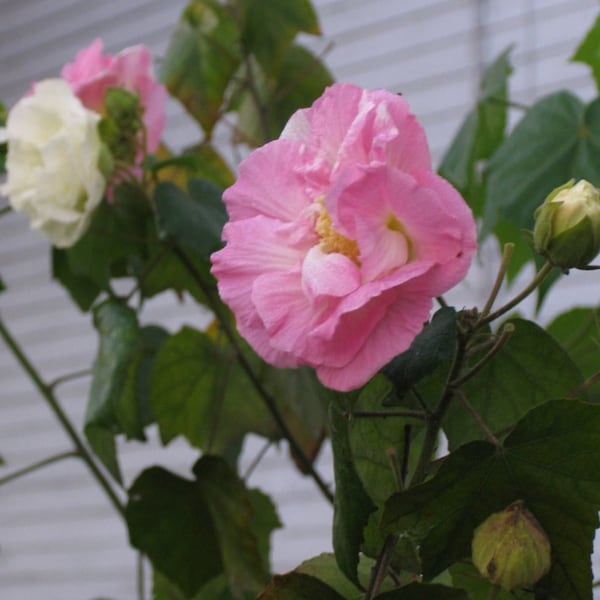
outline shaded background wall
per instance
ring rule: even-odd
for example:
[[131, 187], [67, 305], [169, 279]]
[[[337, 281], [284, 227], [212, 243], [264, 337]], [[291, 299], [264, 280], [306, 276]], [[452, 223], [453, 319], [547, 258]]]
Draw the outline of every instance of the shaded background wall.
[[[305, 39], [314, 50], [327, 51], [325, 60], [336, 79], [402, 92], [427, 130], [436, 164], [476, 96], [481, 67], [509, 45], [514, 43], [511, 94], [516, 101], [527, 104], [543, 94], [566, 87], [589, 99], [595, 93], [586, 69], [567, 60], [600, 11], [597, 0], [314, 0], [321, 20], [323, 39]], [[135, 597], [136, 556], [128, 547], [125, 528], [81, 463], [71, 458], [0, 488], [0, 597], [15, 600], [77, 600], [103, 597], [124, 600]], [[185, 1], [177, 0], [0, 0], [0, 97], [9, 107], [25, 92], [33, 80], [57, 75], [61, 66], [94, 38], [102, 37], [109, 52], [137, 43], [146, 43], [160, 60]], [[0, 219], [0, 272], [9, 290], [0, 296], [0, 312], [48, 381], [66, 372], [88, 368], [96, 349], [96, 337], [87, 315], [81, 315], [59, 286], [48, 280], [48, 243], [28, 230], [26, 219], [12, 213]], [[330, 510], [309, 481], [288, 469], [286, 448], [271, 448], [248, 481], [274, 495], [285, 527], [274, 535], [275, 570], [284, 571], [310, 556], [330, 548]], [[0, 344], [0, 454], [8, 465], [0, 469], [0, 475], [69, 448], [69, 442], [6, 348]], [[148, 447], [137, 443], [121, 444], [126, 482], [146, 466], [159, 462], [185, 474], [197, 454], [181, 440], [163, 450], [156, 441]], [[142, 316], [145, 322], [160, 322], [173, 332], [185, 321], [197, 326], [205, 316], [193, 305], [166, 295], [150, 303]], [[196, 141], [199, 132], [174, 101], [169, 105], [166, 141], [176, 149]], [[82, 420], [89, 382], [86, 378], [65, 384], [58, 389], [63, 405], [78, 425]], [[598, 284], [570, 277], [569, 290], [557, 291], [558, 304], [598, 302]], [[475, 304], [494, 275], [475, 267], [472, 277], [455, 296], [459, 303]], [[249, 439], [242, 463], [248, 466], [262, 445], [259, 439]], [[317, 465], [331, 481], [331, 460], [327, 448]]]

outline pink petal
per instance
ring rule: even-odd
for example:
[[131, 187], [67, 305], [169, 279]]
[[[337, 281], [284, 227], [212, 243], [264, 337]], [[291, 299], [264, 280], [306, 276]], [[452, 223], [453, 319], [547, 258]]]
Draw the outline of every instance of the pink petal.
[[[316, 366], [317, 375], [324, 385], [342, 391], [349, 391], [364, 384], [395, 356], [409, 348], [414, 338], [421, 330], [424, 323], [428, 320], [431, 307], [431, 298], [412, 292], [408, 287], [402, 291], [390, 290], [388, 294], [397, 296], [393, 302], [386, 302], [385, 313], [357, 351], [348, 362], [341, 366], [335, 366], [325, 363]], [[341, 327], [353, 329], [353, 315], [349, 315], [340, 322]]]
[[240, 164], [238, 180], [224, 192], [223, 197], [231, 220], [245, 219], [257, 215], [263, 215], [287, 222], [293, 221], [312, 204], [314, 198], [308, 195], [305, 177], [296, 169], [296, 165], [301, 165], [312, 159], [312, 155], [304, 145], [296, 141], [284, 140], [275, 140], [256, 150]]

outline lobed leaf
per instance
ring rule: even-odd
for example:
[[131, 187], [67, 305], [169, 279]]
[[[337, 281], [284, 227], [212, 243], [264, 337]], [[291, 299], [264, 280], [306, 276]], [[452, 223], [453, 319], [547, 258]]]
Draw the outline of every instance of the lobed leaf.
[[475, 441], [459, 448], [447, 457], [434, 477], [425, 483], [394, 496], [387, 502], [382, 524], [386, 531], [411, 535], [420, 546], [424, 578], [429, 579], [456, 562], [469, 557], [473, 529], [492, 513], [501, 510], [517, 499], [523, 500], [527, 508], [534, 514], [549, 537], [552, 549], [552, 566], [549, 574], [538, 583], [537, 589], [541, 596], [587, 600], [591, 598], [592, 573], [589, 557], [591, 553], [600, 505], [600, 474], [595, 466], [600, 458], [600, 406], [577, 401], [555, 400], [534, 408], [521, 420], [500, 449], [487, 442]]
[[600, 17], [599, 15], [571, 58], [572, 61], [581, 62], [590, 66], [597, 87], [600, 91]]

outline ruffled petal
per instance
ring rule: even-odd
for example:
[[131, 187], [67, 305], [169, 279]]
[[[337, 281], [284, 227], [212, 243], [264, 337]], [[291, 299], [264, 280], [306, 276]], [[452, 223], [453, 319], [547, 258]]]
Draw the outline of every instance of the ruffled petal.
[[299, 171], [299, 167], [312, 159], [310, 151], [301, 143], [288, 140], [275, 140], [256, 150], [241, 163], [238, 180], [224, 192], [223, 197], [231, 220], [245, 219], [259, 214], [286, 222], [290, 222], [294, 220], [311, 205], [314, 199], [308, 195], [304, 177]]

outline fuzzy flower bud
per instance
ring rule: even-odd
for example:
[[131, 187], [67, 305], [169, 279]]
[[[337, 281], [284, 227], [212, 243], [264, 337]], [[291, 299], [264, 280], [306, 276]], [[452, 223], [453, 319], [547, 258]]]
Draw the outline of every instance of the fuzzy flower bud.
[[554, 190], [536, 211], [533, 238], [535, 251], [547, 258], [549, 262], [565, 270], [572, 268], [583, 268], [600, 252], [600, 190], [585, 180], [581, 180], [575, 184], [572, 179], [566, 184]]
[[475, 530], [472, 545], [472, 559], [475, 566], [483, 576], [506, 591], [534, 584], [549, 571], [551, 563], [551, 550], [550, 543], [544, 531], [532, 513], [524, 508], [522, 500], [518, 500], [509, 505], [505, 510], [491, 515]]

